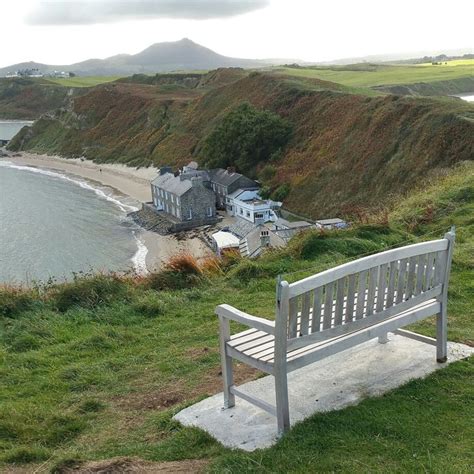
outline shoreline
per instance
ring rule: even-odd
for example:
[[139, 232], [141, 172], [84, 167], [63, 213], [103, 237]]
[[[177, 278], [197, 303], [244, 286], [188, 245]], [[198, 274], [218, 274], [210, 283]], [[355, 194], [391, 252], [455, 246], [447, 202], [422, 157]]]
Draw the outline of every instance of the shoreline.
[[[144, 202], [151, 201], [150, 181], [158, 174], [157, 168], [134, 168], [119, 164], [97, 164], [89, 160], [78, 158], [72, 159], [55, 156], [35, 154], [27, 152], [14, 153], [8, 152], [8, 156], [0, 157], [2, 160], [11, 162], [16, 165], [32, 166], [42, 169], [67, 173], [100, 186], [105, 186], [112, 189], [117, 198], [132, 200], [138, 207]], [[146, 271], [155, 271], [160, 270], [168, 259], [178, 253], [185, 252], [191, 254], [198, 259], [211, 255], [211, 251], [197, 236], [181, 240], [172, 235], [163, 236], [141, 228], [134, 237], [141, 241], [141, 245], [137, 241], [138, 251], [131, 259], [136, 264], [135, 258], [144, 252], [142, 245], [146, 247], [145, 262], [141, 262], [141, 267], [146, 266]]]

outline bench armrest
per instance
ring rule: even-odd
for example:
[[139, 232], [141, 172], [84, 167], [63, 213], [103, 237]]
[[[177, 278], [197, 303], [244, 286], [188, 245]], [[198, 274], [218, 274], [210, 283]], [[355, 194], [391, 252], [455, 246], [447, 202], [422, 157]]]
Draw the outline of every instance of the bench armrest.
[[266, 319], [254, 316], [241, 311], [227, 304], [223, 304], [216, 307], [215, 313], [220, 317], [231, 320], [244, 324], [252, 328], [266, 332], [266, 333], [274, 335], [275, 331], [275, 325], [274, 321], [270, 321]]

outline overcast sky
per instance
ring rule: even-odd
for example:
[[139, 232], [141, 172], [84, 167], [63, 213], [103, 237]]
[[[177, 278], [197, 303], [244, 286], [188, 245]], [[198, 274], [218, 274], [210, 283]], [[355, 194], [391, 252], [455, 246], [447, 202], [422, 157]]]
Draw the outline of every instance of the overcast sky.
[[474, 50], [474, 0], [224, 0], [78, 0], [70, 1], [2, 0], [0, 22], [0, 67], [31, 60], [52, 64], [68, 64], [91, 58], [103, 58], [120, 53], [137, 53], [155, 42], [172, 41], [187, 37], [224, 55], [243, 58], [297, 58], [309, 61], [321, 61], [369, 55], [456, 49]]

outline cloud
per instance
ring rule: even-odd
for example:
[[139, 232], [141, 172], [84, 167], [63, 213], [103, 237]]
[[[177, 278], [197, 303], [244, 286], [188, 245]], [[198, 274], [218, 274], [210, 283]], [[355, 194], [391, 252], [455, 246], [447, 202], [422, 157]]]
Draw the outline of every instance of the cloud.
[[53, 1], [39, 1], [31, 12], [26, 16], [26, 22], [32, 25], [82, 25], [102, 23], [110, 23], [129, 20], [139, 20], [165, 18], [172, 19], [193, 19], [200, 20], [231, 17], [263, 8], [269, 4], [269, 0], [118, 0], [87, 0]]

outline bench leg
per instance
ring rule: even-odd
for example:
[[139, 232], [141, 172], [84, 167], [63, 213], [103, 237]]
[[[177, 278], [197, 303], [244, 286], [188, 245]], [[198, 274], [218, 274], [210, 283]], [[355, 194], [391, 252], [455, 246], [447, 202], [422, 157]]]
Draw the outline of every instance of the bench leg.
[[436, 336], [437, 358], [437, 362], [442, 363], [447, 362], [447, 317], [446, 304], [442, 302], [441, 307], [441, 312], [437, 316], [437, 332]]
[[232, 358], [227, 355], [225, 346], [227, 341], [230, 340], [230, 324], [228, 319], [219, 316], [220, 324], [220, 351], [222, 372], [224, 387], [224, 408], [230, 408], [235, 406], [235, 395], [230, 392], [230, 389], [233, 384], [233, 363]]
[[378, 342], [381, 344], [385, 344], [389, 342], [388, 333], [386, 333], [378, 337]]
[[278, 431], [278, 435], [281, 436], [290, 429], [289, 407], [288, 394], [287, 376], [286, 372], [278, 374], [276, 371], [274, 378], [275, 378], [276, 404], [277, 419]]

